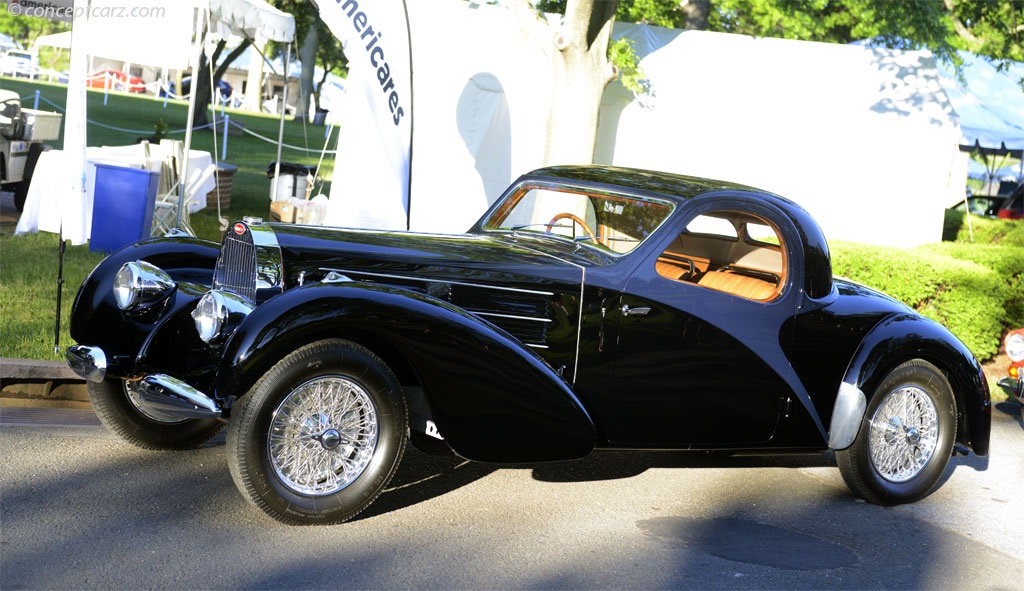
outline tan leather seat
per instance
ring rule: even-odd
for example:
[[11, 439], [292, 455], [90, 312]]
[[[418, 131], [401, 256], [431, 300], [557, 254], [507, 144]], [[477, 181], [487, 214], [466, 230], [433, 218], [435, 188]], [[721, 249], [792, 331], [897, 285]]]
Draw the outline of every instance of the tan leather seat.
[[698, 284], [704, 287], [734, 294], [745, 298], [763, 301], [771, 299], [777, 294], [777, 287], [770, 282], [734, 273], [714, 271], [708, 271], [699, 279]]
[[680, 280], [685, 275], [689, 275], [690, 271], [682, 265], [676, 262], [663, 258], [659, 258], [656, 263], [656, 270], [661, 276], [675, 280]]

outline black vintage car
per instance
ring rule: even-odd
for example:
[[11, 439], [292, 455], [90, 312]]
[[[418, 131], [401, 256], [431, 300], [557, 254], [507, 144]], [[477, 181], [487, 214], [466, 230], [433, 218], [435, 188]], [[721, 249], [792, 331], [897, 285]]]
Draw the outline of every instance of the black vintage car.
[[582, 458], [599, 449], [690, 450], [773, 454], [834, 452], [842, 475], [856, 496], [885, 505], [916, 501], [932, 491], [955, 451], [988, 454], [991, 415], [988, 386], [976, 359], [949, 331], [881, 293], [832, 277], [829, 250], [819, 227], [803, 209], [778, 195], [717, 181], [621, 168], [551, 167], [521, 176], [466, 235], [437, 235], [281, 225], [248, 218], [230, 227], [221, 245], [190, 238], [157, 238], [125, 247], [101, 263], [80, 288], [72, 313], [69, 364], [88, 380], [92, 403], [103, 422], [125, 440], [148, 449], [196, 447], [228, 424], [226, 451], [231, 474], [246, 499], [286, 523], [336, 523], [351, 518], [371, 503], [395, 472], [407, 443], [441, 445], [472, 461], [524, 463]]

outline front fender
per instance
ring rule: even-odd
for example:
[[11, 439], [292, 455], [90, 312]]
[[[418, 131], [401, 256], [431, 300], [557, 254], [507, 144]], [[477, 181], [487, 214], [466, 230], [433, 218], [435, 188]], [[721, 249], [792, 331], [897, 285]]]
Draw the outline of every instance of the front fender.
[[278, 360], [305, 343], [324, 338], [344, 338], [359, 342], [385, 342], [404, 357], [418, 377], [431, 408], [434, 422], [452, 449], [464, 457], [478, 461], [521, 462], [573, 459], [587, 456], [597, 441], [594, 423], [567, 383], [533, 351], [491, 324], [459, 308], [429, 296], [382, 285], [349, 282], [338, 284], [317, 283], [289, 290], [258, 307], [241, 324], [226, 345], [217, 382], [217, 396], [227, 398], [241, 396]]
[[991, 404], [987, 381], [977, 360], [964, 344], [938, 322], [916, 315], [900, 313], [890, 316], [875, 327], [864, 337], [849, 366], [843, 381], [860, 389], [869, 397], [892, 369], [910, 359], [919, 358], [930, 362], [945, 372], [954, 391], [958, 413], [958, 428], [957, 441], [970, 447], [978, 456], [988, 455], [991, 425]]
[[[161, 238], [134, 243], [116, 251], [99, 263], [83, 282], [78, 291], [71, 310], [69, 328], [72, 339], [81, 344], [101, 347], [117, 368], [128, 370], [150, 336], [171, 315], [194, 299], [196, 295], [183, 293], [188, 285], [210, 287], [218, 252], [218, 244], [192, 238]], [[144, 260], [166, 271], [178, 285], [176, 293], [171, 295], [167, 307], [159, 310], [157, 315], [132, 315], [121, 311], [114, 301], [112, 288], [114, 276], [125, 262]], [[121, 369], [116, 369], [114, 375], [120, 375]]]

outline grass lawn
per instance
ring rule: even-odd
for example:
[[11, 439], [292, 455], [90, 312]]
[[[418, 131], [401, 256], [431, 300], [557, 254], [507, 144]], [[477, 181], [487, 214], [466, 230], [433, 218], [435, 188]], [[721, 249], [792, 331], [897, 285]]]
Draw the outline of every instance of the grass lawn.
[[[59, 240], [57, 235], [43, 232], [26, 236], [13, 236], [14, 228], [5, 226], [0, 233], [0, 357], [40, 359], [63, 359], [63, 354], [54, 352], [54, 346]], [[151, 95], [135, 96], [111, 93], [104, 99], [103, 91], [89, 91], [88, 96], [88, 115], [87, 142], [89, 146], [128, 145], [154, 133], [158, 120], [173, 132], [166, 137], [183, 140], [187, 117], [187, 102], [156, 99]], [[249, 215], [268, 218], [270, 183], [266, 174], [267, 167], [276, 157], [276, 142], [267, 142], [236, 129], [228, 138], [227, 157], [219, 160], [239, 167], [233, 179], [231, 206], [222, 212], [230, 221]], [[60, 346], [65, 347], [72, 343], [67, 331], [67, 321], [71, 303], [81, 282], [104, 255], [88, 251], [88, 245], [68, 246], [65, 253]], [[324, 128], [286, 120], [283, 144], [309, 148], [309, 152], [284, 147], [281, 161], [316, 166], [324, 140]], [[23, 97], [23, 106], [31, 109], [36, 90], [40, 90], [39, 110], [62, 110], [66, 99], [66, 86], [0, 78], [0, 88], [14, 91]], [[229, 119], [244, 126], [247, 131], [277, 140], [279, 118], [228, 110]], [[191, 215], [191, 223], [199, 237], [219, 242], [221, 234], [215, 207]], [[198, 130], [193, 133], [192, 149], [214, 152], [214, 134], [209, 130]], [[326, 181], [318, 190], [328, 195], [334, 157], [327, 155], [319, 175]], [[217, 128], [216, 151], [222, 150], [222, 128]], [[62, 141], [51, 142], [55, 149], [62, 147]], [[46, 101], [60, 105], [56, 109]], [[119, 131], [108, 127], [131, 130]]]

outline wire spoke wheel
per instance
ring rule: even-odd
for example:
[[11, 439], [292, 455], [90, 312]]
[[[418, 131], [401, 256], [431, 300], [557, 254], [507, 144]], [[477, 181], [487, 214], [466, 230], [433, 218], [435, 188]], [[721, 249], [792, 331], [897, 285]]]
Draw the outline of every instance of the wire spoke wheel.
[[297, 493], [312, 495], [326, 495], [342, 490], [361, 476], [375, 454], [379, 427], [377, 411], [366, 390], [353, 380], [340, 376], [326, 376], [306, 382], [287, 395], [273, 415], [268, 442], [268, 453], [275, 472], [282, 482]]
[[917, 501], [927, 495], [936, 486], [949, 463], [957, 431], [956, 397], [948, 379], [938, 367], [922, 359], [912, 359], [901, 364], [885, 374], [869, 400], [856, 438], [848, 448], [835, 451], [837, 465], [844, 480], [855, 495], [876, 504], [890, 506]]
[[400, 383], [386, 364], [369, 350], [353, 342], [339, 339], [323, 339], [297, 348], [272, 366], [233, 407], [227, 441], [229, 470], [242, 495], [273, 518], [288, 524], [323, 524], [344, 522], [361, 512], [384, 490], [399, 465], [407, 440], [408, 414]]
[[870, 421], [868, 445], [870, 458], [875, 468], [883, 478], [891, 482], [905, 482], [916, 476], [931, 460], [938, 444], [938, 412], [932, 399], [920, 387], [908, 386], [889, 393], [877, 409]]

